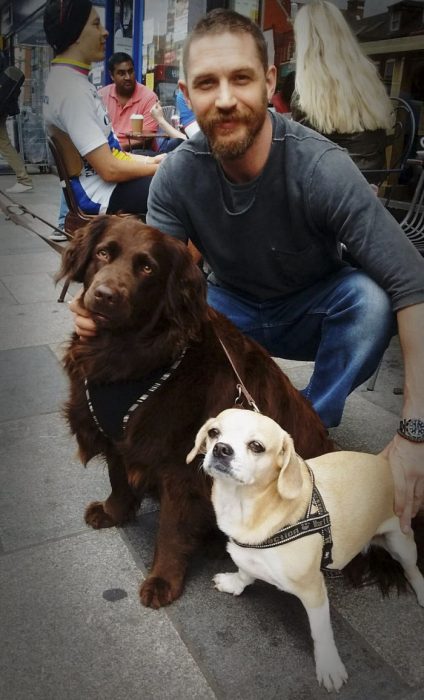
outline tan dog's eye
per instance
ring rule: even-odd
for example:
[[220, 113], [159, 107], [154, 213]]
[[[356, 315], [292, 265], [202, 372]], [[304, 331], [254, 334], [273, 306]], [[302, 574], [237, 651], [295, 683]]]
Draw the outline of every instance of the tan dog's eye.
[[214, 438], [218, 436], [219, 434], [219, 430], [216, 428], [212, 428], [208, 431], [208, 435], [210, 438]]
[[256, 441], [252, 441], [248, 443], [248, 447], [252, 452], [256, 453], [260, 453], [265, 452], [265, 448], [260, 442]]
[[105, 262], [108, 262], [110, 259], [110, 255], [107, 249], [101, 249], [97, 251], [96, 256], [101, 260]]
[[151, 275], [153, 272], [153, 270], [151, 266], [147, 264], [144, 264], [141, 269], [142, 273], [146, 275]]

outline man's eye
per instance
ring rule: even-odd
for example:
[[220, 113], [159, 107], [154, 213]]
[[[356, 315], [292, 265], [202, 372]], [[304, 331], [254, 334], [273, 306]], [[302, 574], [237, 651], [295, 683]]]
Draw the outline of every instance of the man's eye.
[[216, 428], [212, 428], [208, 431], [208, 435], [210, 438], [214, 438], [218, 436], [219, 434], [219, 430]]
[[97, 258], [98, 258], [103, 261], [108, 261], [110, 260], [110, 256], [109, 252], [105, 249], [99, 249], [96, 254]]
[[248, 447], [252, 452], [256, 453], [260, 453], [265, 452], [265, 448], [260, 442], [256, 441], [252, 441], [248, 443]]

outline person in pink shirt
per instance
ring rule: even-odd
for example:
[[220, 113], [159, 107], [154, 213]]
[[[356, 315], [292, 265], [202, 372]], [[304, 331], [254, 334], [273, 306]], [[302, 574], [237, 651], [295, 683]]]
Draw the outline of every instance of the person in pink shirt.
[[[157, 132], [157, 121], [151, 116], [150, 111], [157, 101], [157, 95], [144, 85], [136, 81], [133, 61], [130, 55], [122, 52], [118, 52], [111, 55], [108, 61], [108, 67], [112, 83], [102, 88], [98, 92], [109, 114], [113, 128], [123, 150], [129, 150], [129, 141], [126, 134], [131, 131], [130, 118], [132, 114], [142, 114], [144, 118], [143, 131]], [[131, 148], [144, 148], [144, 142], [137, 142], [136, 138], [131, 137]]]

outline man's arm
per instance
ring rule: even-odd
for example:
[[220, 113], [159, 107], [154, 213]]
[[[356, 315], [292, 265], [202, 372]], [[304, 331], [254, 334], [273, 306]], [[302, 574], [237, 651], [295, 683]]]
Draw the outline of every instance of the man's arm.
[[116, 157], [113, 155], [108, 145], [104, 144], [98, 148], [86, 154], [85, 158], [102, 179], [108, 182], [122, 182], [148, 175], [154, 175], [164, 157], [164, 154], [152, 157], [126, 154], [124, 158]]
[[[424, 421], [424, 303], [405, 307], [397, 313], [398, 328], [404, 362], [404, 398], [402, 414], [402, 418], [418, 418]], [[401, 520], [401, 527], [405, 532], [409, 529], [411, 517], [415, 516], [419, 508], [424, 502], [424, 443], [414, 443], [397, 434], [385, 449], [385, 453], [389, 460], [394, 478], [395, 490], [395, 511]]]

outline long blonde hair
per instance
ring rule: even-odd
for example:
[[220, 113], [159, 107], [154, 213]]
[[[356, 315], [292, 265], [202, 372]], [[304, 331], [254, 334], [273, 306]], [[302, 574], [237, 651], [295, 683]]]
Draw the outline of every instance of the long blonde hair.
[[363, 53], [360, 46], [339, 9], [331, 3], [324, 0], [313, 0], [298, 11], [294, 23], [294, 28], [296, 47], [296, 77], [295, 86], [297, 107], [305, 114], [307, 120], [315, 129], [324, 134], [339, 133], [352, 133], [381, 128], [389, 129], [392, 123], [392, 105], [375, 66]]

